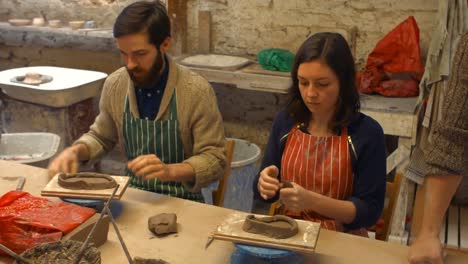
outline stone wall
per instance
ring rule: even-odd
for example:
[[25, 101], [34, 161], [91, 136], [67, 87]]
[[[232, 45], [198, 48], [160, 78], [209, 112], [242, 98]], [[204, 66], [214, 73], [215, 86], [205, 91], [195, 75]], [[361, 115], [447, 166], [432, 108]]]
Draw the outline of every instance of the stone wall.
[[426, 55], [432, 28], [434, 24], [438, 6], [438, 0], [414, 0], [408, 1], [386, 0], [331, 0], [327, 1], [315, 0], [194, 0], [189, 0], [188, 4], [190, 12], [188, 14], [189, 37], [188, 50], [197, 50], [198, 46], [197, 39], [197, 10], [211, 11], [213, 28], [212, 45], [215, 53], [222, 53], [255, 56], [259, 50], [269, 47], [283, 48], [295, 51], [308, 35], [321, 31], [327, 31], [348, 32], [354, 26], [358, 28], [356, 58], [359, 66], [363, 65], [368, 54], [382, 37], [409, 16], [414, 16], [420, 29], [422, 53]]
[[82, 69], [93, 70], [110, 73], [116, 69], [121, 65], [119, 54], [116, 52], [101, 52], [78, 50], [67, 48], [49, 48], [33, 46], [23, 47], [17, 47], [0, 45], [0, 70], [22, 67], [33, 66], [55, 66]]
[[[356, 58], [359, 67], [364, 64], [367, 55], [381, 38], [393, 28], [409, 16], [414, 16], [420, 28], [422, 55], [426, 54], [432, 28], [436, 20], [438, 0], [413, 0], [409, 1], [387, 0], [356, 0], [352, 1], [338, 0], [323, 1], [315, 0], [187, 0], [187, 52], [195, 52], [198, 48], [198, 11], [212, 11], [212, 50], [216, 53], [239, 55], [253, 57], [262, 49], [270, 47], [284, 48], [295, 51], [305, 38], [314, 32], [327, 30], [340, 32], [346, 35], [352, 27], [356, 26], [358, 30], [356, 42]], [[215, 85], [220, 107], [225, 121], [226, 132], [227, 136], [247, 139], [263, 147], [266, 141], [275, 113], [286, 101], [286, 95], [242, 90], [227, 85]], [[5, 21], [10, 18], [31, 17], [39, 16], [39, 11], [43, 11], [49, 19], [59, 19], [66, 21], [78, 19], [95, 20], [101, 28], [110, 28], [116, 16], [122, 7], [133, 1], [124, 0], [0, 0], [0, 21]], [[0, 70], [16, 67], [35, 65], [52, 65], [103, 71], [109, 73], [120, 66], [119, 55], [114, 51], [102, 52], [78, 50], [72, 48], [14, 47], [2, 44], [0, 35]]]
[[111, 27], [117, 15], [123, 7], [137, 0], [0, 0], [0, 21], [5, 21], [11, 18], [31, 18], [41, 16], [41, 11], [44, 13], [47, 19], [60, 19], [61, 21], [82, 20], [95, 20], [100, 27]]
[[[328, 30], [342, 32], [348, 32], [352, 27], [356, 26], [358, 30], [356, 59], [362, 65], [367, 55], [379, 40], [389, 31], [409, 16], [414, 16], [420, 28], [422, 54], [426, 53], [432, 28], [434, 23], [438, 5], [438, 0], [413, 0], [409, 1], [387, 0], [333, 0], [327, 1], [311, 0], [187, 0], [187, 52], [195, 52], [198, 48], [198, 11], [212, 11], [212, 43], [213, 51], [217, 53], [254, 56], [258, 51], [267, 47], [276, 47], [289, 49], [295, 51], [306, 37], [315, 32]], [[99, 27], [110, 28], [115, 18], [122, 8], [136, 0], [0, 0], [0, 21], [5, 21], [10, 18], [19, 18], [23, 17], [32, 18], [40, 15], [40, 11], [44, 12], [49, 19], [60, 19], [64, 21], [75, 20], [95, 20]]]

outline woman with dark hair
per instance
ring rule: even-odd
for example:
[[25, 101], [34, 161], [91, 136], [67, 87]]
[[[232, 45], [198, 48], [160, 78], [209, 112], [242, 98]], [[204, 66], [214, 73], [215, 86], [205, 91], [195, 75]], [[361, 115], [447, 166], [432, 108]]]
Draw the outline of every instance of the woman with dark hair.
[[358, 231], [375, 224], [380, 216], [384, 202], [386, 179], [386, 157], [383, 130], [375, 120], [359, 112], [359, 96], [355, 82], [355, 70], [353, 57], [346, 41], [340, 34], [326, 32], [315, 34], [307, 39], [298, 50], [291, 74], [292, 78], [292, 85], [290, 89], [290, 101], [286, 107], [276, 115], [259, 174], [254, 184], [255, 196], [271, 203], [279, 198], [281, 206], [278, 211], [291, 217], [320, 222], [324, 228], [341, 231]]

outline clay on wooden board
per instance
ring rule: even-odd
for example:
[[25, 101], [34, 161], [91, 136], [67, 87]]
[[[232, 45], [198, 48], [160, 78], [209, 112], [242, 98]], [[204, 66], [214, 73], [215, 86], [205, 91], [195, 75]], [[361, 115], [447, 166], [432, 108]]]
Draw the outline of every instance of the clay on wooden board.
[[161, 259], [146, 259], [138, 257], [135, 257], [133, 260], [133, 264], [167, 264], [169, 263]]
[[149, 217], [148, 219], [148, 229], [157, 235], [161, 235], [171, 233], [176, 233], [177, 231], [177, 218], [176, 214], [172, 213], [164, 213], [156, 215]]
[[[80, 250], [82, 245], [82, 242], [71, 240], [66, 241], [54, 242], [43, 244], [27, 250], [20, 255], [29, 260], [31, 264], [48, 264], [52, 263], [57, 264], [72, 264]], [[81, 260], [80, 260], [79, 264], [101, 264], [101, 258], [100, 253], [96, 248], [92, 246], [87, 246], [89, 247], [85, 250]], [[25, 262], [19, 261], [15, 261], [14, 264], [22, 264]]]
[[58, 178], [58, 182], [59, 186], [67, 189], [80, 190], [97, 190], [113, 188], [117, 185], [116, 181], [110, 176], [105, 174], [93, 173], [59, 173]]
[[296, 221], [288, 216], [280, 215], [265, 217], [256, 217], [253, 215], [247, 215], [247, 216], [242, 227], [242, 229], [246, 232], [264, 235], [269, 237], [282, 239], [291, 237], [297, 234], [298, 230], [298, 226]]

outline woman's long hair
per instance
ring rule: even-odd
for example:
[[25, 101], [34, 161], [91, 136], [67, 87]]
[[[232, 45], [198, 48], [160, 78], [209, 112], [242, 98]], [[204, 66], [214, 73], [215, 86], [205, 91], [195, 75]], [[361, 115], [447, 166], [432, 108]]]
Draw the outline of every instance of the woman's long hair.
[[287, 110], [296, 122], [308, 124], [312, 117], [312, 114], [304, 103], [299, 90], [298, 69], [301, 64], [317, 60], [329, 66], [337, 76], [339, 81], [339, 94], [334, 114], [331, 123], [329, 124], [330, 128], [334, 133], [338, 133], [342, 128], [347, 126], [357, 115], [360, 109], [359, 94], [355, 83], [356, 75], [353, 56], [350, 49], [345, 39], [339, 33], [324, 32], [314, 34], [305, 41], [297, 51], [291, 73], [292, 80], [292, 84], [289, 91], [290, 99], [288, 103]]

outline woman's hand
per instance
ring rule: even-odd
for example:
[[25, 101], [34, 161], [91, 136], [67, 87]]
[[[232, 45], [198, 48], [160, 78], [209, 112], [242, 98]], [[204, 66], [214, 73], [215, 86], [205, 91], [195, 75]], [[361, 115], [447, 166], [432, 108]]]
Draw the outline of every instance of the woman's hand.
[[291, 188], [282, 188], [280, 191], [280, 202], [289, 210], [296, 212], [299, 212], [310, 209], [306, 208], [308, 196], [312, 193], [301, 186], [293, 182], [292, 183], [290, 183], [294, 186]]
[[257, 188], [260, 194], [263, 199], [267, 200], [275, 196], [276, 192], [278, 191], [280, 187], [280, 183], [277, 178], [279, 173], [279, 171], [277, 167], [273, 165], [267, 167], [261, 171], [258, 183]]

